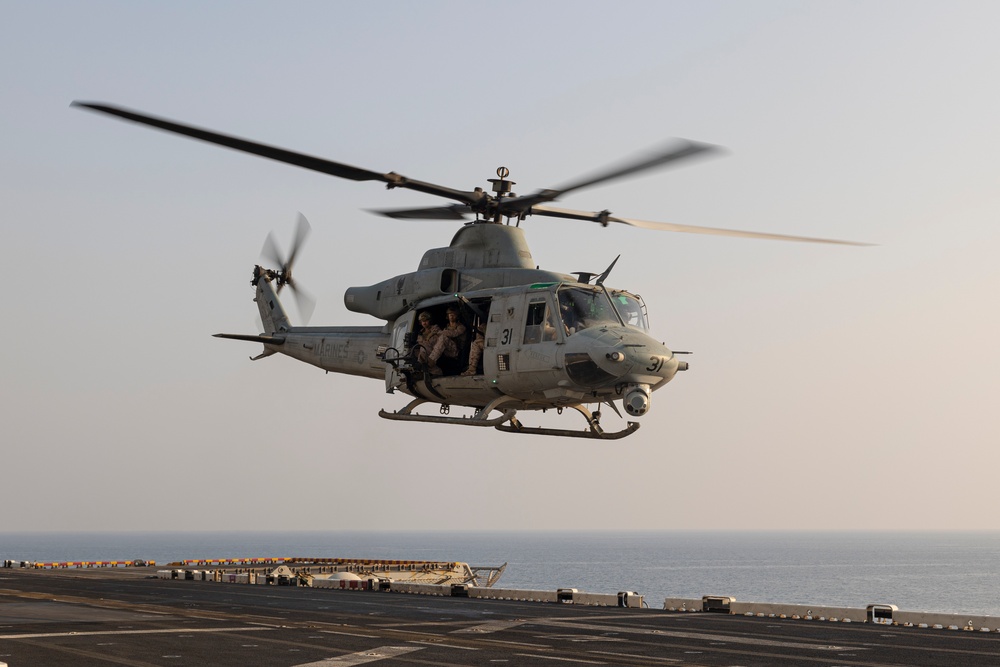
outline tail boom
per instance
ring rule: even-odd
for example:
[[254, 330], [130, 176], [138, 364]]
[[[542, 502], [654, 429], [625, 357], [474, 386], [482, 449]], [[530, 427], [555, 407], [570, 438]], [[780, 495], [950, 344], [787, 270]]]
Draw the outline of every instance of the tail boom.
[[383, 327], [292, 327], [280, 334], [268, 335], [218, 334], [214, 337], [262, 343], [267, 354], [279, 353], [330, 372], [380, 379], [384, 379], [385, 364], [380, 355], [389, 345], [390, 335]]

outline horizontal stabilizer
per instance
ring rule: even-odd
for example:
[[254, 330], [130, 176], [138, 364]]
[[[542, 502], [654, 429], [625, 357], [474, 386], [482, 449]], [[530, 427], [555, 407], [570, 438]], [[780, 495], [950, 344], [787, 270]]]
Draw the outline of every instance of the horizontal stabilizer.
[[212, 335], [213, 337], [262, 343], [266, 345], [283, 345], [286, 339], [282, 336], [256, 335], [230, 334], [221, 333]]

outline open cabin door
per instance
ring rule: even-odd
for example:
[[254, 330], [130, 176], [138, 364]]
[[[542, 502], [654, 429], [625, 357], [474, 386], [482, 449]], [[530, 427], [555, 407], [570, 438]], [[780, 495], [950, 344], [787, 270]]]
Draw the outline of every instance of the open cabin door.
[[398, 317], [394, 324], [390, 341], [390, 348], [386, 353], [386, 367], [385, 371], [386, 393], [393, 393], [395, 389], [401, 382], [401, 378], [398, 368], [399, 362], [409, 351], [406, 346], [406, 335], [413, 330], [415, 315], [415, 311], [411, 310]]

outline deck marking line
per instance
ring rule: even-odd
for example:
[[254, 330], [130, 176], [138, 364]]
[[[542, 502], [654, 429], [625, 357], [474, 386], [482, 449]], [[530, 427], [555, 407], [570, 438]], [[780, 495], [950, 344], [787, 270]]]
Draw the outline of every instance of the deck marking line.
[[522, 620], [512, 621], [505, 621], [499, 620], [485, 623], [452, 631], [451, 634], [464, 633], [489, 633], [501, 631], [522, 625], [527, 622]]
[[385, 646], [355, 653], [297, 665], [292, 667], [325, 667], [331, 665], [343, 666], [348, 665], [359, 665], [394, 658], [415, 651], [423, 650], [423, 647], [411, 646]]
[[516, 655], [522, 657], [568, 662], [595, 665], [603, 665], [608, 663], [584, 660], [582, 659], [567, 658], [534, 654], [525, 654], [521, 653]]
[[476, 651], [480, 650], [479, 648], [453, 645], [442, 643], [436, 643], [421, 641], [411, 641], [407, 643], [410, 643], [424, 645], [424, 646], [439, 647], [455, 649], [472, 651]]
[[531, 643], [489, 639], [484, 638], [478, 641], [490, 644], [500, 645], [504, 646], [523, 647], [535, 649], [552, 649], [552, 645], [543, 645]]
[[619, 637], [611, 637], [604, 635], [589, 635], [570, 633], [565, 634], [544, 634], [534, 636], [538, 639], [560, 641], [567, 641], [577, 643], [592, 643], [596, 642], [615, 643], [627, 643], [633, 640]]
[[742, 637], [735, 635], [721, 635], [708, 632], [692, 632], [655, 629], [637, 629], [579, 623], [546, 622], [540, 619], [536, 619], [535, 624], [579, 630], [607, 631], [611, 630], [624, 634], [636, 635], [635, 634], [707, 641], [718, 641], [727, 643], [827, 651], [866, 650], [864, 647], [772, 640], [747, 637]]
[[673, 663], [682, 662], [682, 659], [660, 657], [654, 656], [649, 656], [608, 651], [591, 650], [587, 652], [601, 655], [605, 655], [623, 658], [631, 658], [640, 659], [647, 662], [652, 661]]
[[326, 634], [331, 634], [348, 636], [366, 638], [377, 639], [381, 637], [375, 635], [371, 635], [365, 634], [344, 632], [328, 630], [320, 630], [319, 632]]
[[10, 640], [44, 638], [92, 636], [117, 635], [167, 634], [196, 632], [200, 633], [264, 631], [268, 628], [254, 627], [214, 628], [195, 629], [187, 627], [188, 628], [133, 630], [87, 631], [77, 632], [44, 633], [24, 634], [16, 634], [0, 635], [0, 639]]

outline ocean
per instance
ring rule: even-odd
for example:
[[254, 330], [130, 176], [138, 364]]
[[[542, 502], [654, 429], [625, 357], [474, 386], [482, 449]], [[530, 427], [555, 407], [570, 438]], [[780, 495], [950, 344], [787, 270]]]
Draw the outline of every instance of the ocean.
[[734, 596], [737, 600], [860, 607], [873, 603], [897, 605], [901, 610], [1000, 615], [1000, 532], [610, 532], [276, 532], [217, 532], [38, 532], [0, 533], [0, 560], [69, 561], [146, 559], [162, 564], [185, 559], [312, 557], [463, 561], [473, 566], [507, 566], [498, 586], [542, 590], [570, 587], [596, 593], [639, 592], [650, 607], [661, 608], [664, 597]]

